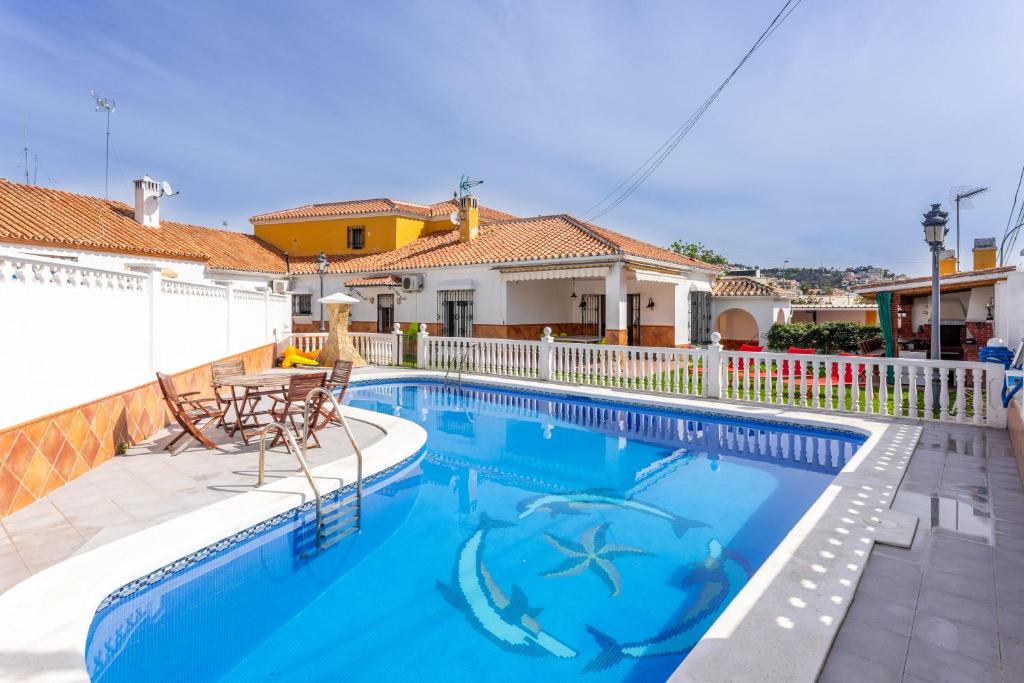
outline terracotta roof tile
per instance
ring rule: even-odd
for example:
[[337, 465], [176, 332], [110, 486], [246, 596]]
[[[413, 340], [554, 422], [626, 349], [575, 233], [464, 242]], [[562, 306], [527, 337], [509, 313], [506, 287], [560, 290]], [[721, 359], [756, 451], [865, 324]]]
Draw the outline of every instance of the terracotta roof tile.
[[251, 234], [214, 229], [162, 220], [159, 228], [146, 228], [134, 221], [134, 210], [125, 203], [41, 187], [20, 184], [0, 179], [0, 241], [27, 244], [190, 260], [203, 261], [213, 268], [232, 270], [275, 273], [285, 271], [284, 256], [277, 249]]
[[[711, 270], [715, 267], [580, 221], [565, 214], [495, 222], [481, 225], [477, 239], [460, 243], [457, 229], [432, 234], [413, 241], [395, 250], [381, 253], [353, 256], [349, 255], [330, 257], [329, 273], [365, 273], [477, 264], [521, 262], [589, 257], [634, 255], [659, 260], [669, 264], [690, 266]], [[315, 256], [291, 258], [292, 271], [298, 273], [316, 273]]]
[[346, 281], [344, 284], [349, 287], [368, 286], [400, 286], [402, 281], [401, 277], [393, 275], [386, 275], [374, 277], [359, 277]]
[[[377, 198], [306, 205], [257, 215], [249, 219], [254, 223], [278, 220], [316, 218], [351, 215], [405, 213], [429, 218], [448, 215], [458, 207], [454, 200], [448, 200], [429, 205], [424, 205], [384, 198]], [[485, 221], [515, 219], [513, 215], [483, 206], [479, 206], [479, 217]]]
[[712, 296], [737, 297], [773, 297], [785, 295], [782, 291], [748, 277], [742, 276], [728, 276], [717, 279], [713, 284], [712, 291]]

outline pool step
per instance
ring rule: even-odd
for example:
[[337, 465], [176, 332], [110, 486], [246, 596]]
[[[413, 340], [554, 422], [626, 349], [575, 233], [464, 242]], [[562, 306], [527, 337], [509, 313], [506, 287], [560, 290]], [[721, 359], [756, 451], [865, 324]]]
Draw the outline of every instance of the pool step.
[[348, 496], [338, 501], [325, 505], [318, 520], [310, 519], [297, 530], [294, 537], [293, 548], [296, 555], [302, 557], [310, 557], [360, 530], [360, 506], [358, 498]]

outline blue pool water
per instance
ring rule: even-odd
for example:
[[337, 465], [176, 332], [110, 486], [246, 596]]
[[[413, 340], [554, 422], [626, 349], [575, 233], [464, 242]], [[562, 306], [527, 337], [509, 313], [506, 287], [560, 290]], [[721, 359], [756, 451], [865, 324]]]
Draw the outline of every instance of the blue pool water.
[[94, 680], [113, 681], [389, 681], [410, 680], [467, 681], [644, 681], [665, 679], [860, 445], [861, 436], [739, 421], [619, 404], [424, 382], [394, 382], [350, 387], [346, 403], [419, 422], [429, 434], [424, 452], [367, 485], [361, 531], [309, 560], [296, 551], [310, 537], [310, 512], [302, 512], [164, 577], [126, 597], [114, 599], [97, 613], [87, 646], [87, 665]]

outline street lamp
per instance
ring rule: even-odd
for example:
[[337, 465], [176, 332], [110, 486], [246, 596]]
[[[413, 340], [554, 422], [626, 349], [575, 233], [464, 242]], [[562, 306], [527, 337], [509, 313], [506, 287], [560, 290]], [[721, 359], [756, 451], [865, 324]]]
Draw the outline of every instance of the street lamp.
[[948, 218], [948, 213], [941, 210], [939, 203], [931, 204], [931, 210], [924, 214], [923, 226], [926, 242], [929, 246], [932, 254], [932, 294], [931, 311], [932, 315], [931, 344], [931, 359], [936, 360], [941, 360], [940, 335], [940, 321], [941, 317], [939, 263], [940, 255], [944, 248], [944, 239], [948, 232], [947, 224]]
[[[320, 298], [324, 299], [324, 278], [329, 266], [329, 262], [325, 253], [321, 252], [316, 259], [316, 265], [320, 280]], [[325, 332], [324, 306], [321, 302], [320, 307], [320, 333]]]
[[[941, 210], [939, 203], [931, 204], [931, 210], [924, 214], [923, 226], [925, 235], [925, 241], [929, 245], [932, 255], [931, 343], [930, 344], [932, 361], [941, 361], [941, 339], [940, 335], [941, 313], [939, 264], [940, 254], [944, 248], [944, 239], [949, 230], [946, 226], [948, 218], [948, 213]], [[941, 380], [937, 366], [932, 377], [932, 406], [940, 406]]]

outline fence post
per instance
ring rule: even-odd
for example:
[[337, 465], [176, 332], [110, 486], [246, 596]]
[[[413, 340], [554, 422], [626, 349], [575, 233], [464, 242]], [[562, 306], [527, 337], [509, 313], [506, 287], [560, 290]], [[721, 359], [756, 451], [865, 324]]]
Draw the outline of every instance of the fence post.
[[154, 265], [137, 268], [147, 273], [147, 291], [149, 302], [149, 328], [148, 333], [149, 341], [150, 375], [161, 369], [161, 363], [159, 325], [159, 304], [162, 292], [162, 271], [160, 267]]
[[225, 290], [226, 301], [225, 320], [225, 357], [231, 355], [233, 351], [232, 336], [234, 286], [228, 281]]
[[403, 348], [403, 344], [404, 336], [402, 332], [400, 323], [395, 322], [393, 326], [394, 342], [393, 348], [394, 352], [392, 361], [394, 366], [402, 366], [404, 361]]
[[538, 379], [541, 381], [550, 381], [552, 377], [552, 360], [553, 344], [552, 329], [549, 327], [544, 327], [540, 341], [538, 364]]
[[721, 334], [717, 332], [713, 332], [711, 336], [711, 343], [708, 348], [707, 365], [704, 370], [705, 386], [707, 397], [718, 399], [722, 398], [722, 360], [721, 353], [723, 349], [721, 342]]
[[263, 292], [264, 302], [264, 343], [269, 342], [273, 336], [272, 331], [270, 304], [270, 290], [268, 289]]
[[426, 323], [420, 323], [418, 335], [417, 352], [417, 368], [424, 369], [429, 366], [429, 359], [427, 347], [427, 342], [429, 335], [427, 331]]
[[1003, 407], [1002, 400], [1002, 390], [1005, 383], [1006, 367], [1000, 362], [985, 362], [986, 369], [985, 373], [986, 381], [986, 423], [988, 427], [1007, 428], [1007, 408]]

